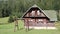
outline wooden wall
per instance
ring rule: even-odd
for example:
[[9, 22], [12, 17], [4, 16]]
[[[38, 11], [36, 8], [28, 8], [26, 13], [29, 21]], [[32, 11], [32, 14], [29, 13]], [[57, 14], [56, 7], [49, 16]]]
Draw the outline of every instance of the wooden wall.
[[49, 22], [47, 19], [37, 19], [25, 18], [24, 22], [25, 26], [39, 26], [41, 24], [45, 24]]
[[25, 16], [26, 17], [45, 17], [45, 14], [39, 10], [32, 10], [32, 11], [27, 13]]

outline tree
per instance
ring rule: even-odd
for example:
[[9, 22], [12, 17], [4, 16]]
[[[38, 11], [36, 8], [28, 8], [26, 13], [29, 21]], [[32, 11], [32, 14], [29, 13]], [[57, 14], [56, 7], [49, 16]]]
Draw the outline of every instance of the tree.
[[57, 16], [59, 22], [60, 19], [59, 16], [60, 4], [60, 0], [59, 1], [55, 0], [54, 3], [54, 8], [57, 12]]

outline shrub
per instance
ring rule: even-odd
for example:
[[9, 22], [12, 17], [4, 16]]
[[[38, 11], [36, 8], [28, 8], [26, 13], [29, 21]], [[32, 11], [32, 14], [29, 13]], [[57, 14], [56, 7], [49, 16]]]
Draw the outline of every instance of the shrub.
[[13, 16], [10, 16], [8, 20], [9, 24], [10, 23], [14, 22], [14, 20]]

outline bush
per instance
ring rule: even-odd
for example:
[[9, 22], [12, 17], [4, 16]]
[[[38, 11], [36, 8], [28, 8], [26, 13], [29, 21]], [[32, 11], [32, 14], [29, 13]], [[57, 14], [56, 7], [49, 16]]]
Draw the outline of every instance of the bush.
[[10, 16], [8, 20], [9, 24], [10, 23], [14, 22], [14, 20], [13, 16]]

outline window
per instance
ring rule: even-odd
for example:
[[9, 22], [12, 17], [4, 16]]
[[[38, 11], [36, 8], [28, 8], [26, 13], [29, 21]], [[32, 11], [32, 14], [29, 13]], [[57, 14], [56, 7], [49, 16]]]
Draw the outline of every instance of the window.
[[41, 19], [39, 19], [39, 21], [44, 21]]
[[29, 21], [34, 21], [31, 19], [29, 19]]
[[37, 14], [38, 15], [40, 15], [40, 11], [38, 9]]
[[35, 16], [35, 11], [32, 11], [31, 14], [31, 16]]
[[31, 19], [29, 19], [29, 22], [32, 23], [34, 21]]
[[43, 23], [43, 19], [38, 19], [39, 24], [40, 23]]

